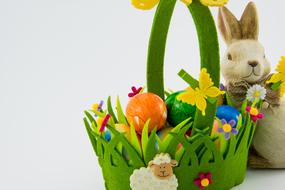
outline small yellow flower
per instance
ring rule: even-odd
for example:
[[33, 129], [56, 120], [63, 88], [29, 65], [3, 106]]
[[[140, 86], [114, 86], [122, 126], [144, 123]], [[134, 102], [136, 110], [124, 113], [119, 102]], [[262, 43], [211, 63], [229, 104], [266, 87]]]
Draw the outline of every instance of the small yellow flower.
[[132, 2], [133, 6], [139, 9], [144, 10], [149, 10], [151, 9], [159, 3], [159, 0], [132, 0]]
[[276, 83], [281, 82], [281, 95], [284, 95], [285, 93], [285, 56], [282, 56], [281, 60], [280, 60], [278, 65], [276, 69], [277, 73], [272, 76], [270, 80], [267, 81], [268, 85], [270, 83]]
[[[159, 2], [159, 0], [132, 0], [132, 2], [133, 6], [139, 9], [144, 10], [149, 10], [156, 6]], [[227, 0], [200, 0], [201, 3], [206, 6], [223, 6], [229, 1]], [[182, 0], [180, 1], [184, 3], [188, 6], [192, 3], [193, 0]]]
[[205, 68], [203, 68], [200, 75], [199, 82], [199, 87], [195, 88], [195, 91], [192, 87], [188, 87], [186, 92], [182, 93], [176, 98], [181, 101], [192, 105], [196, 105], [198, 109], [202, 112], [203, 115], [205, 115], [205, 112], [207, 105], [206, 99], [210, 97], [215, 98], [222, 94], [226, 93], [222, 91], [219, 88], [215, 87], [210, 76]]

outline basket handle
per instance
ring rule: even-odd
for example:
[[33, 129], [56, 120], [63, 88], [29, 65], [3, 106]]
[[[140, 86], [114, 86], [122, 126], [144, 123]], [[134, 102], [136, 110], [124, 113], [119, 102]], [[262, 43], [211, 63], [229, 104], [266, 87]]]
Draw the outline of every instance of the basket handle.
[[[171, 19], [174, 9], [177, 0], [161, 0], [157, 8], [154, 19], [149, 44], [147, 63], [147, 87], [148, 91], [156, 94], [164, 100], [164, 59], [167, 36]], [[192, 4], [187, 7], [192, 15], [196, 28], [198, 36], [200, 51], [201, 68], [206, 68], [210, 75], [216, 87], [218, 87], [220, 80], [220, 67], [219, 46], [217, 32], [215, 23], [209, 8], [201, 4], [199, 0], [193, 0]], [[216, 104], [208, 104], [206, 112], [207, 117], [203, 117], [200, 111], [197, 111], [194, 122], [194, 129], [203, 130], [207, 127], [211, 129], [215, 116]]]

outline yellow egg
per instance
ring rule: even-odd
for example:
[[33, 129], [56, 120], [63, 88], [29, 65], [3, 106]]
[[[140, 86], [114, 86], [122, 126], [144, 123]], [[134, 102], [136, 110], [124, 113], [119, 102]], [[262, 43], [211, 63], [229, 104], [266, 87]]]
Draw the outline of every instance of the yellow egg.
[[128, 125], [122, 124], [116, 124], [115, 127], [118, 132], [123, 133], [124, 133], [127, 139], [130, 140], [131, 139], [130, 128]]
[[165, 125], [167, 116], [167, 109], [165, 104], [163, 100], [158, 96], [152, 93], [142, 93], [144, 94], [139, 94], [131, 98], [127, 106], [126, 111], [126, 116], [128, 121], [133, 124], [137, 132], [137, 133], [141, 134], [142, 131], [145, 123], [150, 119], [149, 128], [149, 132], [151, 132], [156, 126], [157, 130], [159, 130]]

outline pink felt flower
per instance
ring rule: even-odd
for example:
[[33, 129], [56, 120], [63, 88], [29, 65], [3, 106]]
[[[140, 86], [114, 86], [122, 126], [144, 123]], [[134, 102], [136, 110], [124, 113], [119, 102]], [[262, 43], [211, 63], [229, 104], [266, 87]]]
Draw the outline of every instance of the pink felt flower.
[[199, 178], [195, 179], [194, 183], [196, 183], [194, 184], [200, 188], [200, 190], [204, 190], [206, 188], [211, 184], [212, 184], [213, 180], [212, 182], [212, 175], [209, 171], [209, 173], [199, 173]]
[[247, 113], [249, 113], [252, 120], [253, 121], [255, 122], [264, 118], [264, 114], [260, 113], [258, 109], [253, 107], [248, 106], [246, 109]]
[[136, 87], [133, 86], [131, 89], [133, 91], [129, 93], [128, 96], [129, 98], [130, 96], [130, 98], [135, 96], [141, 92], [142, 91], [142, 87], [139, 87], [137, 90]]

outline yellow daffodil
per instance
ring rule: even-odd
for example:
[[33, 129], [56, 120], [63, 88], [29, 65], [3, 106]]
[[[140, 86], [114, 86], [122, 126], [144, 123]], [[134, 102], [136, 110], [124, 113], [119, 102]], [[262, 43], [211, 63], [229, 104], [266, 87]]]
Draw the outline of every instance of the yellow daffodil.
[[282, 56], [281, 60], [280, 60], [278, 65], [276, 69], [277, 73], [273, 75], [270, 79], [270, 80], [267, 81], [267, 83], [279, 83], [280, 81], [281, 85], [280, 87], [281, 91], [281, 95], [284, 95], [285, 93], [285, 56]]
[[192, 87], [188, 87], [186, 91], [187, 92], [182, 93], [176, 98], [181, 101], [192, 105], [196, 105], [198, 109], [202, 112], [203, 115], [205, 115], [205, 112], [207, 105], [206, 99], [210, 97], [211, 98], [215, 98], [222, 94], [224, 94], [224, 92], [219, 89], [220, 88], [215, 87], [209, 74], [208, 74], [206, 69], [202, 69], [199, 80], [199, 86], [194, 89]]
[[[149, 10], [151, 9], [159, 3], [159, 0], [132, 0], [132, 2], [133, 6], [139, 9], [144, 10]], [[223, 6], [229, 1], [227, 0], [200, 0], [201, 3], [206, 6]], [[192, 3], [193, 0], [180, 0], [188, 6]]]

